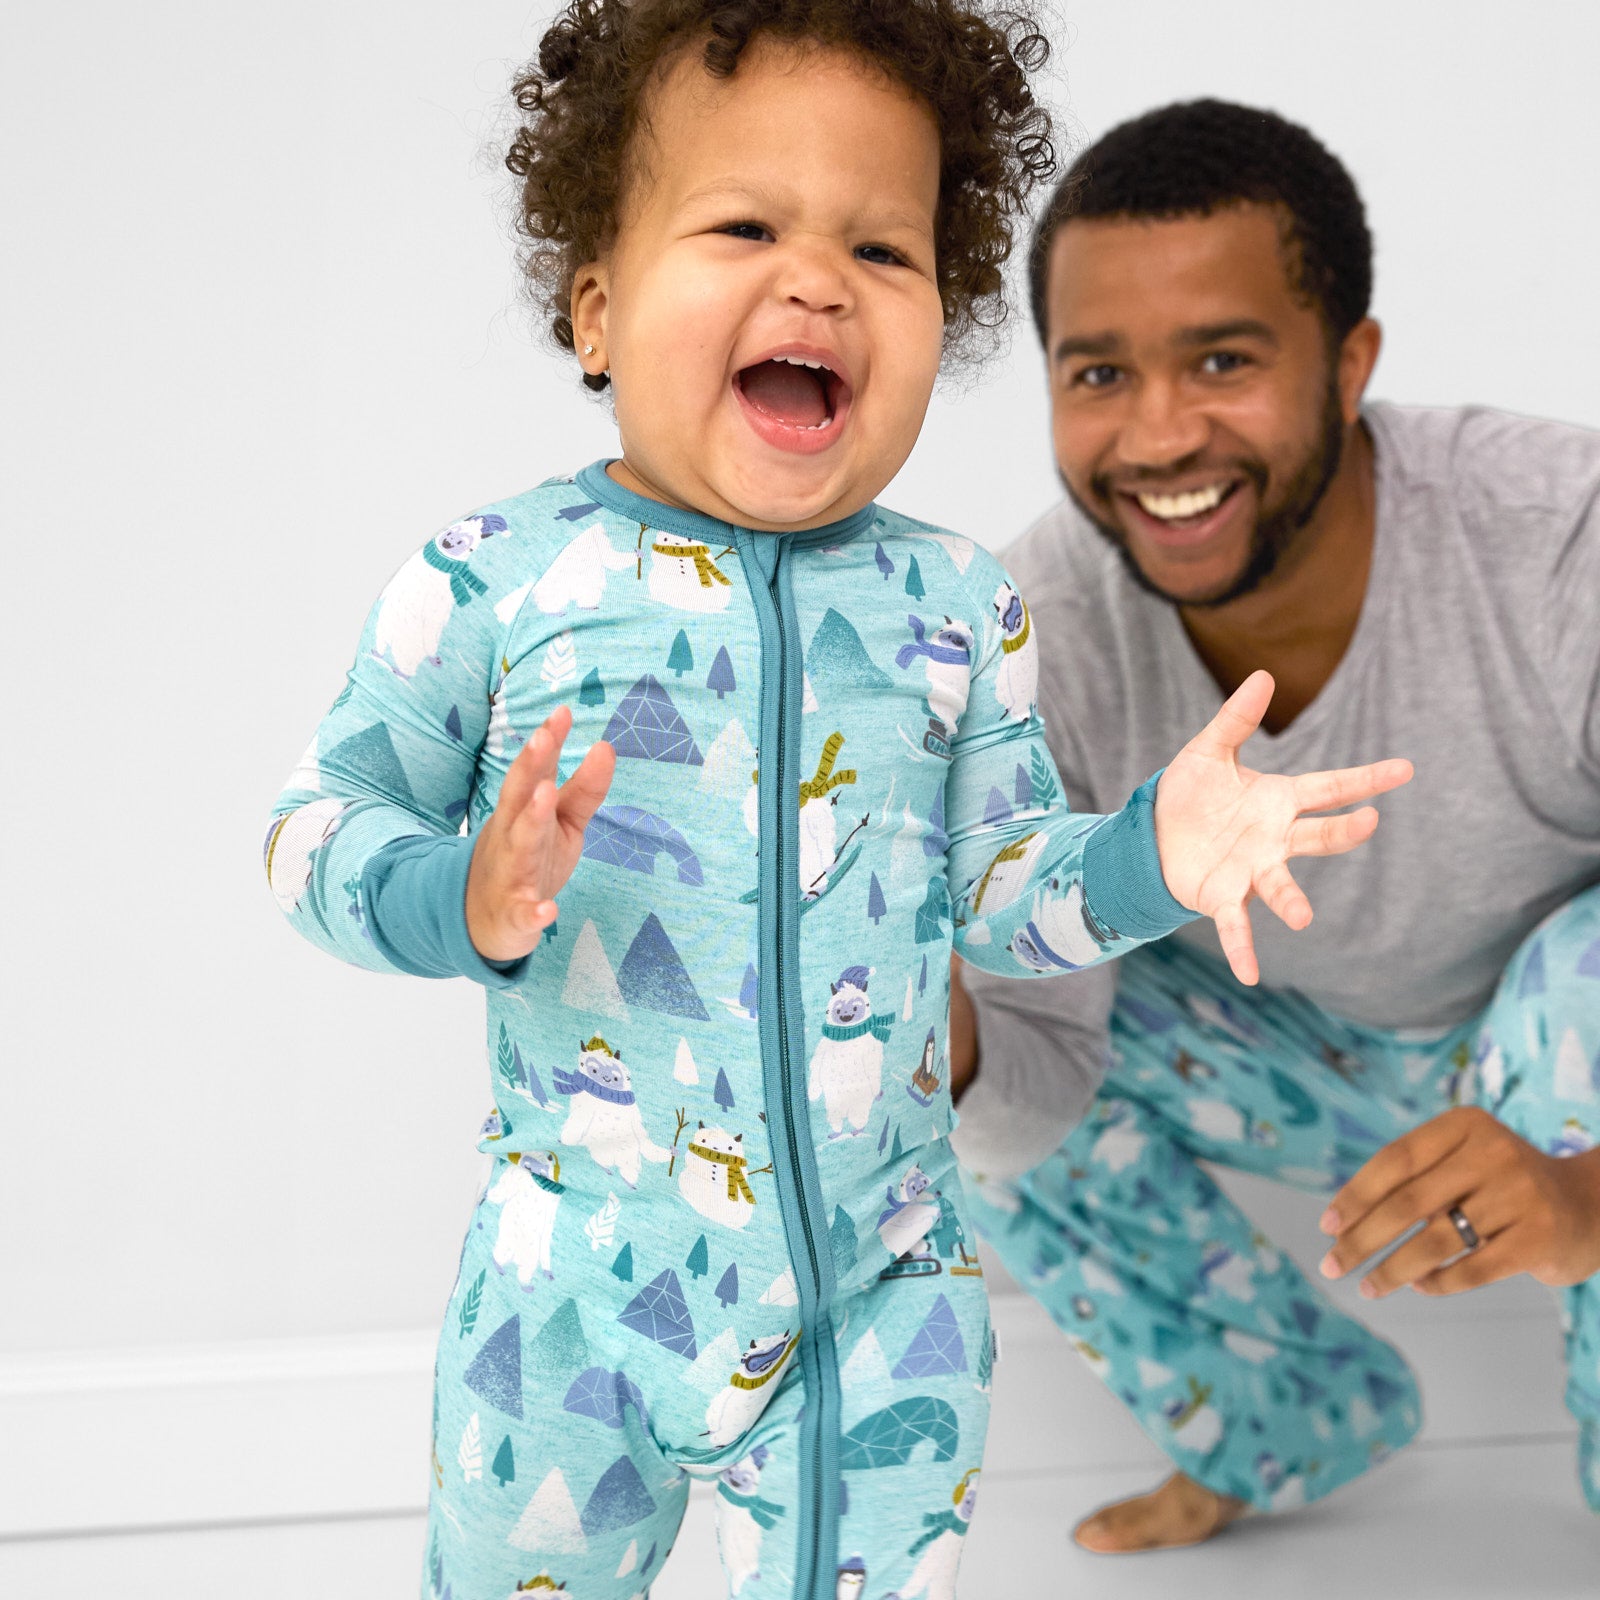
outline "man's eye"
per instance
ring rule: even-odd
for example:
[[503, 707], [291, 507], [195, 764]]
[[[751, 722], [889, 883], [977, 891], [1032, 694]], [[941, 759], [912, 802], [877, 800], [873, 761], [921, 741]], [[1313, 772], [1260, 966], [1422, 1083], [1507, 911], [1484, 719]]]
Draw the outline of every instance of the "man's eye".
[[1201, 366], [1203, 371], [1212, 375], [1222, 375], [1236, 371], [1249, 364], [1249, 358], [1237, 352], [1227, 351], [1215, 351], [1209, 353], [1202, 359]]
[[771, 239], [772, 235], [764, 225], [753, 222], [736, 222], [724, 226], [719, 231], [736, 238], [760, 241]]
[[873, 244], [859, 246], [855, 252], [858, 258], [874, 264], [889, 265], [904, 265], [904, 258], [890, 247]]
[[1070, 380], [1073, 385], [1094, 389], [1105, 387], [1115, 381], [1120, 374], [1120, 370], [1111, 364], [1101, 363], [1080, 369]]

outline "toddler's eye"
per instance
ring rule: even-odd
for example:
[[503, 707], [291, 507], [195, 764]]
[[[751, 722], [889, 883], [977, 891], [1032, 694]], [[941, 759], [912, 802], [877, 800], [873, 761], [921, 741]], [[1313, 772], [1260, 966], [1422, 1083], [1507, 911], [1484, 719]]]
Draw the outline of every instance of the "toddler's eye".
[[764, 225], [753, 222], [735, 222], [724, 226], [719, 231], [736, 238], [758, 241], [770, 240], [773, 236]]
[[857, 248], [855, 253], [858, 258], [878, 265], [904, 265], [904, 259], [895, 251], [889, 247], [875, 244], [868, 244]]

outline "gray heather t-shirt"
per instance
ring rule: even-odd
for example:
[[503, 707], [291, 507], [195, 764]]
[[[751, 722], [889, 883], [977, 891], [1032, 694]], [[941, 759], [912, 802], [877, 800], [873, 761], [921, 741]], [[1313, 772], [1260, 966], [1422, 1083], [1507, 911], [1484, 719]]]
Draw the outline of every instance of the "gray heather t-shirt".
[[[1242, 752], [1247, 766], [1290, 774], [1404, 755], [1416, 765], [1412, 784], [1377, 801], [1382, 821], [1374, 838], [1352, 855], [1293, 863], [1316, 913], [1309, 930], [1293, 934], [1257, 903], [1251, 913], [1264, 986], [1296, 989], [1332, 1014], [1385, 1029], [1422, 1030], [1459, 1023], [1485, 1007], [1511, 954], [1543, 916], [1600, 878], [1600, 433], [1481, 409], [1416, 409], [1374, 403], [1363, 413], [1376, 450], [1376, 533], [1367, 596], [1349, 649], [1316, 699], [1280, 734], [1257, 733]], [[1174, 607], [1137, 587], [1114, 549], [1065, 501], [1004, 553], [1032, 611], [1039, 641], [1039, 700], [1052, 750], [1074, 807], [1110, 812], [1213, 717], [1223, 696], [1191, 645]], [[1081, 1117], [1105, 1070], [1107, 1023], [1117, 978], [1114, 964], [1056, 979], [1014, 982], [966, 971], [980, 1010], [981, 1074], [962, 1101], [956, 1147], [970, 1167], [996, 1175], [1021, 1171], [1047, 1154]], [[1211, 922], [1201, 920], [1173, 935], [1221, 957]]]

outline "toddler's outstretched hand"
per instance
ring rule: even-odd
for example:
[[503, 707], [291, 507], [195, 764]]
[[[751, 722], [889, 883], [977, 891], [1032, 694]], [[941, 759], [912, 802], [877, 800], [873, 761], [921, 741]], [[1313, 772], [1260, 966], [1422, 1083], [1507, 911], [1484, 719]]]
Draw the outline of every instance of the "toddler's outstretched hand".
[[595, 742], [564, 784], [555, 783], [560, 753], [572, 721], [571, 710], [562, 706], [533, 734], [506, 774], [495, 810], [483, 826], [473, 852], [466, 893], [467, 928], [474, 947], [488, 961], [513, 961], [531, 952], [558, 912], [553, 898], [570, 877], [581, 854], [586, 827], [609, 789], [616, 757], [609, 743]]
[[1189, 742], [1165, 770], [1157, 786], [1154, 820], [1161, 866], [1169, 891], [1184, 907], [1212, 918], [1233, 973], [1244, 984], [1254, 984], [1260, 976], [1246, 906], [1257, 895], [1291, 929], [1303, 929], [1312, 919], [1312, 907], [1285, 864], [1291, 856], [1344, 854], [1365, 841], [1377, 826], [1378, 814], [1370, 805], [1335, 817], [1301, 817], [1300, 812], [1328, 810], [1373, 797], [1408, 782], [1414, 771], [1406, 759], [1389, 759], [1358, 767], [1287, 776], [1257, 773], [1238, 764], [1239, 747], [1257, 730], [1276, 685], [1268, 672], [1258, 670], [1241, 684], [1206, 728]]

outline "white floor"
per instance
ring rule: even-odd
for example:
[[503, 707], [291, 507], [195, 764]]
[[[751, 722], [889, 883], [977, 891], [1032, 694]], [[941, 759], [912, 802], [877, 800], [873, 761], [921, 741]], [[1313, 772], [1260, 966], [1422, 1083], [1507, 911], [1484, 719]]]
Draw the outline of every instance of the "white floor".
[[[1600, 1527], [1581, 1505], [1572, 1477], [1570, 1442], [1416, 1447], [1342, 1494], [1297, 1514], [1246, 1521], [1208, 1547], [1118, 1559], [1080, 1552], [1067, 1538], [1071, 1523], [1101, 1500], [1136, 1491], [1153, 1481], [1150, 1467], [1036, 1476], [991, 1469], [963, 1568], [962, 1591], [970, 1600], [1091, 1594], [1098, 1600], [1182, 1596], [1184, 1600], [1344, 1600], [1351, 1596], [1423, 1600], [1590, 1600], [1600, 1591]], [[18, 1600], [75, 1600], [92, 1595], [138, 1600], [392, 1600], [417, 1594], [423, 1518], [411, 1515], [358, 1521], [89, 1537], [0, 1545], [0, 1593]], [[714, 1553], [709, 1500], [697, 1498], [652, 1600], [707, 1600], [724, 1592]]]
[[[982, 1499], [961, 1575], [965, 1600], [1055, 1600], [1059, 1596], [1271, 1600], [1367, 1600], [1600, 1600], [1600, 1520], [1584, 1509], [1573, 1474], [1573, 1428], [1562, 1407], [1559, 1341], [1552, 1297], [1524, 1279], [1448, 1303], [1404, 1295], [1368, 1308], [1345, 1289], [1336, 1296], [1403, 1348], [1419, 1373], [1428, 1418], [1423, 1440], [1370, 1476], [1307, 1511], [1243, 1522], [1211, 1545], [1188, 1551], [1120, 1558], [1092, 1557], [1070, 1543], [1071, 1524], [1097, 1504], [1151, 1487], [1165, 1473], [1162, 1458], [1064, 1346], [1041, 1312], [991, 1271], [999, 1324], [1010, 1331], [995, 1377], [995, 1407]], [[0, 1600], [408, 1600], [418, 1592], [423, 1518], [409, 1508], [391, 1515], [0, 1540]], [[725, 1592], [714, 1555], [709, 1494], [697, 1493], [677, 1549], [653, 1591], [654, 1600], [708, 1600]], [[1241, 1196], [1301, 1261], [1315, 1259], [1314, 1208], [1260, 1187]], [[159, 1441], [152, 1441], [152, 1470], [159, 1471]], [[92, 1435], [77, 1446], [93, 1455]]]

